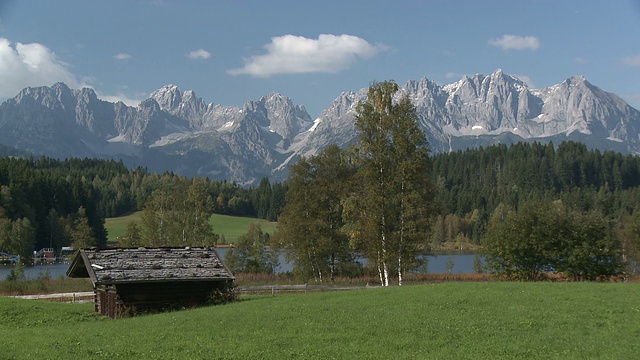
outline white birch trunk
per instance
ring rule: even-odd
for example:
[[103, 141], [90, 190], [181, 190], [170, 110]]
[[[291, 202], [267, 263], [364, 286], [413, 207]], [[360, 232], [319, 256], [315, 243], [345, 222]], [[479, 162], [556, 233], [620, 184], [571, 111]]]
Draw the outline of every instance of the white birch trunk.
[[382, 285], [385, 286], [389, 286], [389, 271], [388, 267], [386, 243], [387, 242], [386, 235], [384, 228], [385, 224], [384, 217], [383, 215], [383, 229], [381, 239], [382, 237], [382, 262], [383, 280]]
[[398, 256], [398, 267], [397, 272], [398, 270], [398, 276], [399, 286], [402, 286], [403, 279], [402, 274], [402, 260], [401, 256]]
[[384, 281], [383, 274], [381, 266], [381, 263], [380, 252], [378, 252], [377, 265], [378, 272], [380, 280], [381, 285], [384, 286]]
[[389, 272], [387, 262], [383, 262], [384, 281], [384, 286], [388, 287], [389, 285]]

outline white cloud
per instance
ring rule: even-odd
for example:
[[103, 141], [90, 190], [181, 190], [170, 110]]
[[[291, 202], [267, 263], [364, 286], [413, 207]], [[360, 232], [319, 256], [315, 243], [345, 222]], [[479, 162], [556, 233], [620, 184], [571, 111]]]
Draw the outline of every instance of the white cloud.
[[576, 63], [581, 64], [587, 64], [588, 62], [588, 60], [586, 58], [582, 57], [576, 57], [575, 60]]
[[[36, 43], [25, 44], [17, 43], [13, 46], [7, 38], [0, 38], [0, 98], [4, 99], [14, 97], [24, 88], [30, 86], [50, 86], [57, 82], [63, 82], [72, 88], [94, 87], [89, 84], [97, 80], [92, 77], [84, 77], [80, 80], [69, 71], [69, 65], [58, 59], [55, 53], [42, 44]], [[121, 101], [130, 106], [137, 106], [143, 97], [139, 98], [133, 98], [121, 93], [114, 95], [107, 95], [95, 90], [98, 98], [112, 102]], [[113, 57], [119, 59], [128, 59], [128, 54], [118, 54]]]
[[119, 53], [113, 56], [113, 58], [117, 60], [128, 60], [132, 58], [133, 57], [129, 54], [125, 53]]
[[16, 43], [15, 48], [7, 38], [0, 38], [0, 85], [0, 98], [9, 98], [14, 96], [27, 86], [50, 86], [57, 82], [63, 82], [72, 87], [77, 88], [83, 86], [77, 78], [68, 70], [69, 65], [58, 59], [55, 53], [42, 44], [36, 43], [24, 44], [20, 43]]
[[504, 34], [501, 38], [494, 39], [490, 39], [488, 43], [493, 46], [502, 48], [504, 50], [537, 50], [540, 46], [540, 42], [538, 38], [534, 36], [521, 36], [508, 34]]
[[207, 51], [201, 48], [202, 49], [195, 50], [188, 53], [190, 54], [187, 54], [187, 57], [191, 59], [207, 59], [211, 58], [211, 54]]
[[525, 75], [512, 75], [515, 77], [524, 82], [530, 88], [535, 89], [537, 88], [532, 80], [529, 76]]
[[445, 75], [446, 78], [449, 79], [456, 79], [460, 78], [465, 75], [455, 72], [447, 72]]
[[268, 77], [275, 74], [292, 74], [321, 72], [322, 73], [336, 73], [347, 68], [359, 59], [366, 59], [371, 58], [386, 47], [379, 45], [372, 45], [362, 38], [350, 35], [340, 35], [322, 34], [316, 39], [311, 39], [300, 36], [288, 35], [272, 38], [270, 43], [264, 46], [267, 51], [265, 55], [257, 55], [245, 60], [245, 64], [242, 68], [232, 69], [227, 72], [233, 75], [245, 74], [262, 77]]
[[133, 98], [126, 95], [122, 93], [118, 93], [115, 95], [107, 95], [100, 92], [96, 91], [97, 98], [107, 101], [115, 103], [116, 102], [121, 101], [128, 106], [136, 106], [140, 104], [144, 97], [138, 98]]
[[623, 58], [622, 61], [624, 65], [635, 67], [640, 67], [640, 55], [635, 55], [631, 56], [628, 56]]

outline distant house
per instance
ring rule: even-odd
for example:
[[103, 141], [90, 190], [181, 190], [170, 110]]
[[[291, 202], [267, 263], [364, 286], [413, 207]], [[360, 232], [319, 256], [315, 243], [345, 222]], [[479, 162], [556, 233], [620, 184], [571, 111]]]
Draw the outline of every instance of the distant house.
[[117, 318], [132, 315], [141, 311], [171, 309], [196, 306], [205, 304], [212, 300], [212, 295], [223, 297], [233, 296], [233, 286], [234, 276], [223, 263], [214, 249], [209, 247], [164, 248], [86, 249], [79, 250], [73, 259], [67, 272], [68, 277], [81, 278], [90, 278], [93, 284], [95, 293], [95, 310], [103, 315]]

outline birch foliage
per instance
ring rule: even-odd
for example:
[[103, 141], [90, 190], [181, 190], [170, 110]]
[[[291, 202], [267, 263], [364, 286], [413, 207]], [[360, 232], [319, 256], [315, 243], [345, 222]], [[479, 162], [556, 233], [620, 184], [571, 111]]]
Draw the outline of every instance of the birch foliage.
[[335, 145], [331, 145], [318, 155], [307, 159], [302, 157], [291, 168], [286, 196], [286, 205], [279, 219], [278, 230], [275, 237], [280, 246], [285, 247], [287, 260], [294, 262], [294, 272], [306, 279], [310, 278], [319, 283], [334, 279], [340, 270], [353, 265], [353, 258], [347, 235], [343, 230], [343, 200], [349, 192], [353, 168], [345, 154]]
[[376, 267], [383, 287], [389, 285], [392, 274], [398, 276], [398, 283], [402, 285], [402, 276], [415, 263], [415, 253], [427, 237], [428, 218], [432, 210], [432, 195], [428, 174], [430, 170], [428, 142], [417, 121], [417, 114], [407, 95], [394, 102], [394, 95], [398, 90], [398, 84], [390, 81], [372, 84], [369, 89], [367, 101], [358, 105], [355, 125], [359, 132], [357, 157], [359, 190], [351, 201], [360, 212], [351, 212], [351, 220], [358, 235], [356, 241], [359, 247]]

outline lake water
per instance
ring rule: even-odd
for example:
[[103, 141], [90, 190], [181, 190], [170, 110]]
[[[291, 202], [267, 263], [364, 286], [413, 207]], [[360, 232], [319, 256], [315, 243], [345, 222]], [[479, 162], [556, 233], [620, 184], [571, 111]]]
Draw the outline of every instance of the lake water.
[[[453, 264], [452, 274], [469, 273], [474, 273], [473, 265], [475, 253], [447, 252], [439, 252], [435, 254], [430, 254], [425, 257], [428, 259], [427, 272], [435, 274], [440, 273], [447, 273], [447, 266], [450, 258]], [[25, 267], [24, 275], [28, 279], [35, 279], [39, 276], [42, 276], [48, 272], [51, 279], [66, 277], [66, 272], [69, 266], [69, 263], [57, 263], [49, 265], [40, 265]], [[276, 272], [288, 272], [292, 270], [292, 264], [286, 262], [283, 253], [280, 256], [280, 265]], [[13, 268], [13, 265], [0, 265], [0, 281], [5, 280]], [[223, 259], [228, 248], [218, 248], [216, 250]], [[365, 263], [366, 259], [360, 260]]]

